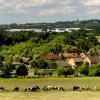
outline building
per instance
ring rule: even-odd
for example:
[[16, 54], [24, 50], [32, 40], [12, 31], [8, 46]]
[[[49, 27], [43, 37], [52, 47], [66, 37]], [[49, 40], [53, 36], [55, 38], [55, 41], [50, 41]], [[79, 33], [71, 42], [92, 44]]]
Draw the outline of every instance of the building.
[[60, 55], [59, 54], [59, 53], [54, 54], [56, 53], [46, 53], [48, 54], [41, 55], [39, 59], [41, 59], [45, 61], [51, 60], [52, 61], [56, 61], [61, 59]]
[[41, 29], [10, 29], [5, 31], [12, 32], [19, 32], [23, 31], [30, 32], [30, 31], [37, 32], [43, 32], [43, 30]]
[[70, 67], [71, 65], [64, 60], [60, 60], [55, 62], [57, 65], [57, 66]]
[[28, 64], [31, 59], [32, 61], [32, 58], [30, 57], [26, 57], [22, 56], [24, 57], [20, 57], [20, 62], [25, 63], [23, 64]]
[[66, 58], [78, 58], [80, 54], [80, 53], [75, 52], [71, 51], [66, 51], [63, 53], [63, 57]]
[[77, 67], [82, 65], [84, 61], [82, 58], [73, 58], [69, 59], [68, 63], [73, 67]]
[[84, 64], [88, 64], [90, 66], [93, 64], [95, 64], [99, 62], [100, 62], [100, 58], [97, 56], [94, 56], [90, 57], [86, 57], [84, 60]]

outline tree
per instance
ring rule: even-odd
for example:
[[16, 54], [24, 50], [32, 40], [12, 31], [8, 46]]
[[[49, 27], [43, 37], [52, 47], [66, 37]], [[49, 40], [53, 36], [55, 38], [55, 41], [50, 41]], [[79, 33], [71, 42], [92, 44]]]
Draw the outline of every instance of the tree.
[[16, 75], [20, 76], [24, 76], [24, 77], [28, 75], [28, 71], [25, 65], [23, 64], [19, 65], [19, 66], [16, 70]]
[[64, 68], [66, 67], [60, 66], [57, 68], [57, 72], [58, 76], [62, 76], [63, 75], [67, 77], [69, 75], [73, 75], [74, 73], [74, 69], [73, 69], [70, 67]]
[[52, 52], [56, 53], [61, 52], [62, 48], [61, 45], [55, 44], [54, 44], [51, 50], [51, 52]]
[[4, 65], [1, 69], [1, 77], [5, 78], [9, 78], [11, 75], [11, 70], [8, 64], [4, 64]]
[[33, 68], [37, 68], [38, 66], [37, 62], [33, 60], [30, 62], [31, 67]]
[[48, 65], [47, 62], [46, 62], [42, 60], [38, 60], [37, 62], [38, 68], [45, 69], [46, 69]]

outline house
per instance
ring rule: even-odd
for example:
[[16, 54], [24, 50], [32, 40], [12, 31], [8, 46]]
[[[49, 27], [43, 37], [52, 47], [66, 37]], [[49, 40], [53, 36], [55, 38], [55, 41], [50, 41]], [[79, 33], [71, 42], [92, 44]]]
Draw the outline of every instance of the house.
[[40, 55], [40, 59], [44, 60], [45, 61], [51, 60], [52, 61], [56, 61], [61, 59], [60, 55], [58, 54], [60, 53], [47, 53], [49, 54], [45, 54], [41, 56]]
[[58, 66], [62, 66], [67, 67], [72, 66], [64, 60], [60, 60], [55, 62], [57, 65]]
[[80, 54], [76, 52], [70, 51], [66, 51], [63, 53], [63, 57], [66, 58], [78, 58]]
[[90, 67], [92, 64], [96, 64], [96, 63], [100, 62], [100, 58], [97, 56], [93, 56], [89, 57], [86, 57], [84, 60], [84, 64], [88, 64]]
[[28, 64], [31, 59], [32, 61], [32, 58], [30, 57], [26, 57], [22, 56], [24, 57], [20, 57], [20, 62], [25, 63], [23, 64]]
[[73, 67], [77, 67], [82, 65], [84, 61], [82, 58], [73, 58], [69, 59], [68, 63]]

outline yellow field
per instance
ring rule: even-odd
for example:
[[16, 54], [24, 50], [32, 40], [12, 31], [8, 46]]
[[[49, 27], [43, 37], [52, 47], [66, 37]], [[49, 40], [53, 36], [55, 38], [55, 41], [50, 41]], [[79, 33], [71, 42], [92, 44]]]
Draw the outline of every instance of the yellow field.
[[81, 92], [76, 92], [68, 91], [64, 92], [58, 91], [54, 91], [50, 92], [35, 92], [29, 93], [31, 92], [24, 92], [26, 93], [22, 92], [17, 92], [19, 93], [15, 92], [14, 94], [14, 92], [4, 93], [0, 93], [0, 100], [100, 100], [100, 92], [85, 92], [87, 91]]

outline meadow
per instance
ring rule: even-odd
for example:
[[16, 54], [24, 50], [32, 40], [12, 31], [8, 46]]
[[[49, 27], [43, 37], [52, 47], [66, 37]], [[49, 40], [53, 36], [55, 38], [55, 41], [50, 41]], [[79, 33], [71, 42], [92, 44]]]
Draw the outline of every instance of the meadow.
[[[3, 78], [0, 78], [0, 86], [4, 86], [6, 89], [6, 91], [1, 91], [0, 94], [0, 100], [30, 100], [57, 100], [55, 99], [60, 100], [85, 100], [83, 99], [88, 100], [99, 100], [100, 96], [100, 78], [98, 77], [82, 77], [78, 78], [78, 77], [76, 78], [22, 78], [24, 79], [12, 78], [7, 79]], [[66, 91], [43, 91], [41, 90], [37, 92], [23, 92], [25, 87], [29, 86], [33, 86], [34, 85], [39, 85], [40, 87], [41, 88], [46, 85], [58, 86], [62, 86], [64, 87]], [[92, 88], [92, 87], [96, 86], [98, 91], [72, 91], [72, 89], [73, 85], [77, 85], [81, 86], [88, 85]], [[15, 87], [18, 86], [20, 87], [20, 91], [18, 92], [13, 92], [14, 87]]]
[[30, 86], [37, 85], [41, 88], [46, 85], [57, 86], [62, 86], [64, 87], [66, 91], [72, 91], [72, 87], [75, 85], [77, 85], [81, 87], [85, 85], [87, 85], [92, 88], [95, 86], [97, 87], [97, 90], [100, 90], [100, 78], [98, 77], [85, 77], [69, 78], [52, 78], [48, 77], [50, 78], [46, 77], [48, 78], [21, 78], [23, 79], [15, 78], [10, 78], [6, 79], [4, 78], [0, 78], [0, 86], [2, 86], [6, 88], [6, 90], [12, 91], [14, 88], [15, 87], [17, 86], [20, 87], [20, 91], [22, 91], [28, 86]]

